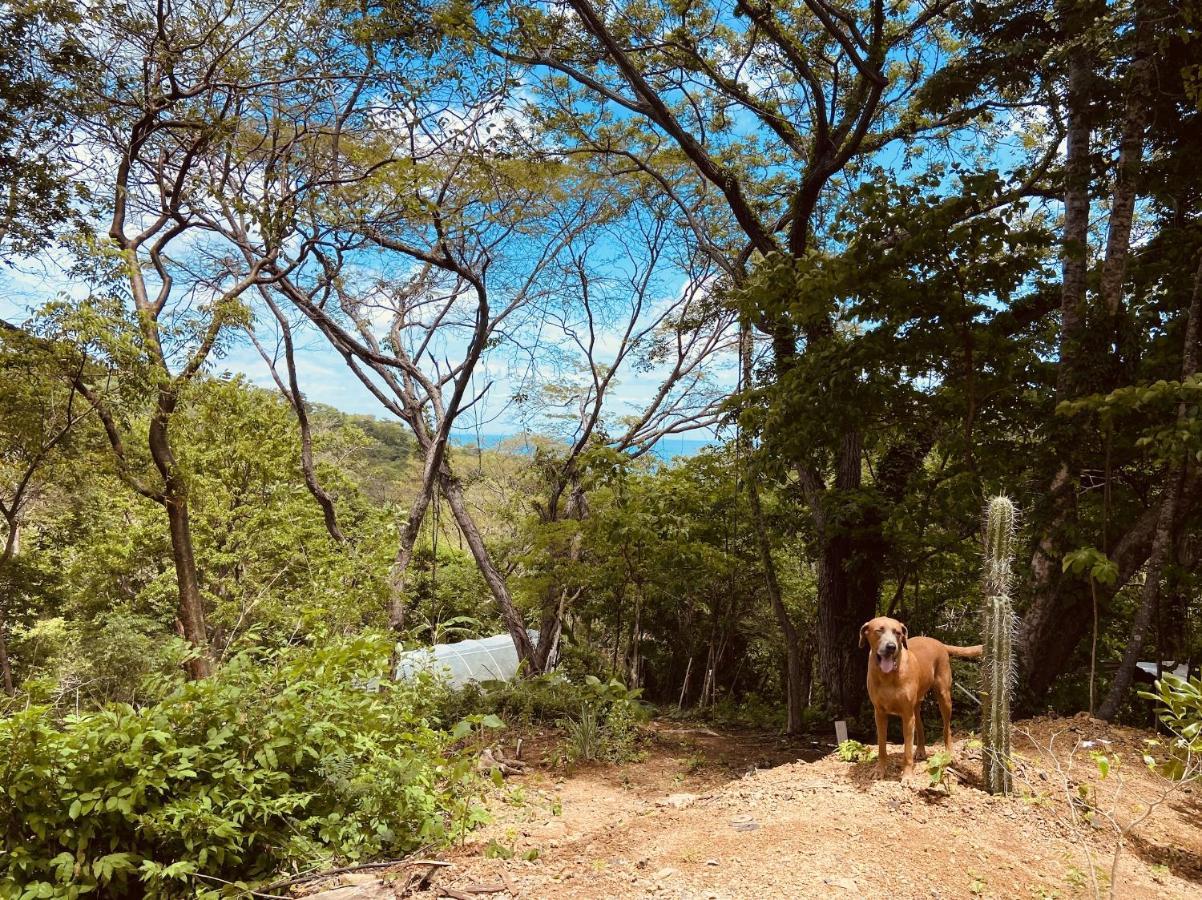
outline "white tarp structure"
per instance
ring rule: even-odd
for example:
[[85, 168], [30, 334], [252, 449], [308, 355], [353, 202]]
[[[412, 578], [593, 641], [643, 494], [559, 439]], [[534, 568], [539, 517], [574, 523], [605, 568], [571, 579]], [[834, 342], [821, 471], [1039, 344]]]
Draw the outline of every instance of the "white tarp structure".
[[[1188, 678], [1190, 668], [1188, 663], [1176, 663], [1176, 661], [1161, 662], [1161, 670], [1163, 674], [1173, 674], [1183, 679]], [[1141, 661], [1136, 663], [1138, 669], [1142, 672], [1154, 678], [1158, 676], [1156, 662], [1147, 662]]]
[[[517, 675], [519, 659], [511, 636], [507, 633], [482, 639], [474, 639], [399, 652], [394, 677], [398, 680], [411, 677], [422, 671], [428, 671], [445, 680], [450, 686], [458, 688], [473, 683], [492, 680], [506, 681]], [[538, 630], [528, 630], [531, 642], [537, 644], [539, 637]]]

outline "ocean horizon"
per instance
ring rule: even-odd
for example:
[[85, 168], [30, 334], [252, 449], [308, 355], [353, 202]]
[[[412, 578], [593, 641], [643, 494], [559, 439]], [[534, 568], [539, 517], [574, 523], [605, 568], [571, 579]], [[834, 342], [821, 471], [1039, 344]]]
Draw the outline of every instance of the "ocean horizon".
[[[651, 453], [666, 463], [677, 457], [687, 458], [694, 456], [707, 447], [713, 446], [718, 442], [714, 437], [700, 438], [696, 437], [671, 435], [660, 439], [652, 449]], [[534, 438], [540, 436], [532, 433], [523, 433], [479, 434], [479, 444], [475, 432], [452, 432], [451, 439], [457, 446], [469, 448], [478, 446], [486, 450], [495, 449], [505, 441]], [[533, 450], [533, 444], [526, 442], [526, 449]]]

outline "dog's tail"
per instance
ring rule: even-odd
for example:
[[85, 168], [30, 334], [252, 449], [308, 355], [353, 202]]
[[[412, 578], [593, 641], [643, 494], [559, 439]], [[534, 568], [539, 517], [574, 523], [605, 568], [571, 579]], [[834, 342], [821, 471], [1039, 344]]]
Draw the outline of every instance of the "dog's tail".
[[983, 649], [983, 645], [978, 645], [967, 647], [962, 647], [945, 645], [945, 649], [947, 650], [950, 657], [969, 659], [974, 659], [982, 656]]

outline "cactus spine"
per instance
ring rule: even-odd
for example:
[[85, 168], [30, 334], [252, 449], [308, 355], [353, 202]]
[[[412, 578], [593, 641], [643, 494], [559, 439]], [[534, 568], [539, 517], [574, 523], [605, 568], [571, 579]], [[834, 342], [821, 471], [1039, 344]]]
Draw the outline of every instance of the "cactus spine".
[[983, 629], [984, 635], [981, 681], [983, 760], [984, 785], [991, 794], [1008, 794], [1013, 786], [1010, 764], [1011, 739], [1010, 702], [1014, 679], [1012, 647], [1016, 621], [1010, 596], [1011, 568], [1014, 557], [1015, 525], [1015, 507], [1007, 497], [999, 496], [989, 500], [985, 528]]

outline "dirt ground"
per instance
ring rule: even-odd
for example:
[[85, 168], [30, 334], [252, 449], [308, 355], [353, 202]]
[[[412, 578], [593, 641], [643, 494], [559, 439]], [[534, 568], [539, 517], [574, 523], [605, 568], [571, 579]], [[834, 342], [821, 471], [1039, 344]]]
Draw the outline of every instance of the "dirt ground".
[[[1021, 897], [1043, 898], [1107, 895], [1119, 833], [1146, 814], [1125, 836], [1115, 875], [1116, 897], [1202, 897], [1202, 785], [1179, 786], [1169, 793], [1141, 762], [1152, 732], [1109, 726], [1081, 715], [1072, 719], [1044, 718], [1015, 723], [1017, 797], [996, 799], [979, 789], [980, 753], [963, 740], [956, 742], [950, 792], [932, 787], [922, 765], [908, 780], [900, 778], [900, 746], [892, 745], [888, 778], [877, 780], [872, 762], [845, 763], [818, 742], [787, 743], [772, 735], [714, 731], [656, 722], [643, 759], [618, 766], [591, 766], [566, 772], [538, 759], [547, 738], [522, 754], [532, 764], [530, 774], [511, 777], [488, 801], [495, 819], [465, 845], [446, 852], [427, 889], [406, 897], [613, 898], [638, 897], [727, 898], [880, 897], [898, 898]], [[412, 867], [358, 875], [328, 900], [399, 896]], [[1102, 752], [1117, 762], [1104, 779], [1092, 754]], [[328, 891], [339, 881], [305, 888]]]

